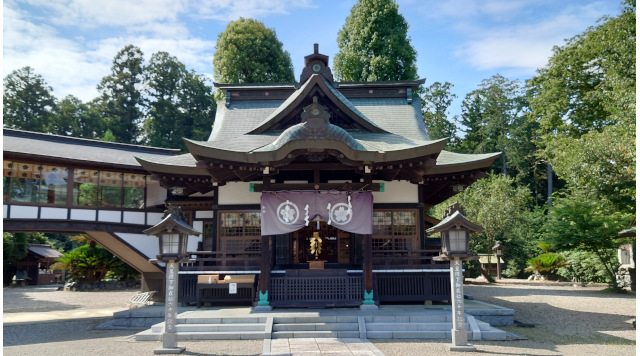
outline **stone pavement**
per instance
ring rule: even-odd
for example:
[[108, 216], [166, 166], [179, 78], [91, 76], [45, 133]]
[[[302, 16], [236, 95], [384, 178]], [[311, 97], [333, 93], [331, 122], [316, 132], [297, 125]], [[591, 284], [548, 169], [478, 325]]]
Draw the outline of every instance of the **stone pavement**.
[[331, 356], [385, 356], [380, 350], [367, 340], [351, 338], [292, 338], [288, 339], [265, 339], [263, 349], [263, 355], [268, 356], [310, 356], [314, 355]]

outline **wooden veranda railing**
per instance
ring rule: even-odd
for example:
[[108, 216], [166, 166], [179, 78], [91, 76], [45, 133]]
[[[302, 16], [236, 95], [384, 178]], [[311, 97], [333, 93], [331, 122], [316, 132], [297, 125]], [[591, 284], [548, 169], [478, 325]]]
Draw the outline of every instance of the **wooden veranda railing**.
[[435, 254], [433, 250], [372, 250], [373, 269], [435, 269], [448, 268], [450, 264], [446, 261], [434, 261], [433, 258]]
[[217, 251], [209, 252], [202, 251], [192, 252], [187, 252], [195, 259], [195, 263], [188, 263], [182, 264], [180, 269], [183, 271], [209, 271], [213, 270], [220, 271], [247, 271], [260, 270], [261, 253], [257, 251], [229, 251], [221, 252]]

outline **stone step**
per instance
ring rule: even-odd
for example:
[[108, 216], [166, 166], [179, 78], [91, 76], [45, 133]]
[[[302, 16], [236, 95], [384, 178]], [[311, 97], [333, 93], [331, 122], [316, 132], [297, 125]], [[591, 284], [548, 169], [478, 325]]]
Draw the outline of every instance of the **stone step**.
[[178, 324], [237, 324], [260, 323], [266, 323], [266, 317], [221, 317], [223, 318], [215, 317], [185, 317], [176, 319]]
[[265, 324], [254, 323], [248, 324], [235, 323], [233, 324], [177, 324], [177, 332], [207, 332], [230, 331], [242, 332], [251, 331], [265, 331]]
[[357, 321], [354, 323], [298, 323], [286, 324], [274, 323], [273, 327], [273, 331], [340, 331], [358, 331], [359, 327]]
[[[367, 323], [366, 326], [367, 331], [450, 331], [452, 327], [451, 322], [435, 322], [433, 323]], [[469, 329], [468, 323], [466, 326], [467, 330]]]
[[332, 316], [277, 316], [273, 318], [275, 324], [282, 324], [305, 323], [358, 323], [358, 317], [354, 315], [348, 315], [344, 316], [340, 315], [334, 315]]
[[360, 336], [358, 331], [278, 331], [271, 334], [272, 339], [285, 338], [359, 338]]
[[402, 315], [396, 315], [398, 316], [391, 315], [369, 316], [364, 317], [366, 323], [422, 323], [443, 322], [447, 322], [451, 323], [451, 315], [436, 314], [438, 315], [422, 315], [418, 316]]
[[367, 338], [370, 339], [451, 339], [451, 330], [447, 331], [367, 331]]
[[178, 340], [261, 340], [265, 338], [265, 333], [263, 329], [261, 332], [255, 331], [246, 331], [242, 332], [234, 331], [205, 332], [178, 332], [177, 335]]

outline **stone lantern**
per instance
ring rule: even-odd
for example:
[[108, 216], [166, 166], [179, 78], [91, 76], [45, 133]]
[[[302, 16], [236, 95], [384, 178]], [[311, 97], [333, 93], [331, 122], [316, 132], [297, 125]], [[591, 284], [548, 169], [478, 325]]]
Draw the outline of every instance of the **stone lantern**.
[[449, 347], [450, 351], [476, 351], [475, 347], [469, 344], [465, 324], [462, 264], [463, 260], [479, 259], [477, 257], [471, 256], [469, 252], [469, 233], [483, 231], [482, 227], [469, 221], [464, 215], [464, 212], [458, 203], [454, 203], [448, 209], [440, 223], [427, 230], [428, 233], [433, 233], [440, 232], [442, 240], [442, 253], [433, 259], [442, 261], [446, 260], [450, 261], [450, 270], [452, 302], [452, 343]]
[[178, 206], [169, 206], [162, 221], [156, 225], [142, 232], [148, 235], [154, 235], [159, 237], [159, 249], [160, 253], [155, 260], [150, 261], [155, 263], [162, 262], [166, 263], [165, 273], [166, 277], [165, 308], [165, 325], [162, 340], [163, 344], [161, 348], [154, 350], [154, 354], [177, 354], [183, 352], [185, 347], [176, 346], [177, 336], [177, 330], [176, 326], [177, 320], [177, 296], [179, 263], [189, 261], [189, 256], [187, 253], [187, 243], [189, 235], [200, 235], [200, 232], [189, 226], [185, 220], [184, 214]]

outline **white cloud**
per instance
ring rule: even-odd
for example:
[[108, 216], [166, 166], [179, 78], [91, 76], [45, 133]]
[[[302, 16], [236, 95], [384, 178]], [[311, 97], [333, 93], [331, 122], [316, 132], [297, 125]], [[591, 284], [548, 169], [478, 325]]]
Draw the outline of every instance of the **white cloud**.
[[[499, 70], [506, 69], [515, 70], [521, 74], [532, 75], [537, 68], [545, 67], [552, 52], [552, 47], [564, 45], [564, 40], [582, 32], [589, 26], [594, 24], [604, 11], [598, 3], [581, 6], [568, 6], [558, 13], [548, 12], [535, 21], [520, 22], [516, 20], [500, 23], [468, 19], [455, 23], [454, 28], [467, 38], [458, 48], [454, 54], [463, 59], [476, 69], [481, 70]], [[483, 13], [489, 13], [495, 16], [508, 13], [509, 6], [505, 5], [502, 1], [491, 1], [482, 5]], [[523, 17], [525, 12], [530, 14], [535, 10], [526, 7], [528, 1], [520, 1], [511, 9], [517, 16], [519, 10]]]
[[197, 18], [210, 19], [222, 21], [230, 21], [238, 19], [239, 17], [252, 18], [260, 18], [275, 14], [280, 15], [287, 15], [292, 10], [300, 8], [313, 8], [312, 0], [280, 0], [276, 1], [252, 0], [244, 0], [240, 1], [228, 0], [203, 0], [194, 4], [190, 4], [193, 9], [197, 9], [193, 16]]

